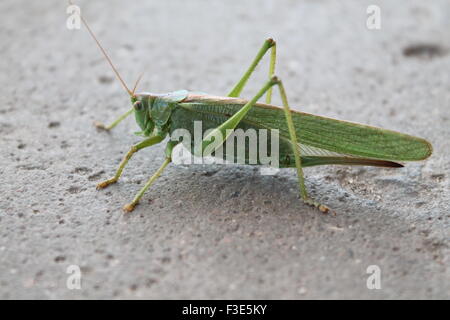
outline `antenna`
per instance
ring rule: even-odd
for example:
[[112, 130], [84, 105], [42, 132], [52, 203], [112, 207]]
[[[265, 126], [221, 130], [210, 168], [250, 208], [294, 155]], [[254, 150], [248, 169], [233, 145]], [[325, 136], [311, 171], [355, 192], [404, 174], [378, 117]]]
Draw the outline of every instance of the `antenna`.
[[133, 88], [132, 94], [134, 97], [135, 92], [140, 81], [143, 75], [143, 73], [141, 73], [137, 79]]
[[[113, 64], [110, 58], [90, 28], [88, 24], [81, 14], [80, 12], [80, 17], [83, 23], [92, 37], [107, 60], [114, 72], [124, 88], [130, 96], [134, 96], [134, 89], [133, 92], [129, 90], [127, 86], [117, 70]], [[69, 0], [69, 4], [73, 6], [73, 4], [71, 0]]]

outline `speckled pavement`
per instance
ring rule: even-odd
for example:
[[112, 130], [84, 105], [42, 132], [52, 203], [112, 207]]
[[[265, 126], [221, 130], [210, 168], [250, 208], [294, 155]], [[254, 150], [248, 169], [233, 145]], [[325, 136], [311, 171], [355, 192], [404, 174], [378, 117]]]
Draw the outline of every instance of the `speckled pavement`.
[[[227, 93], [253, 58], [265, 38], [272, 37], [278, 41], [277, 74], [283, 79], [291, 105], [298, 110], [383, 127], [427, 138], [434, 146], [434, 155], [425, 161], [407, 164], [403, 169], [334, 166], [306, 169], [306, 183], [313, 197], [338, 211], [336, 216], [324, 215], [298, 201], [295, 170], [284, 170], [275, 176], [261, 176], [256, 168], [241, 166], [170, 166], [145, 196], [133, 214], [125, 216], [121, 210], [163, 160], [163, 144], [140, 152], [129, 164], [120, 183], [98, 192], [95, 184], [111, 176], [129, 146], [138, 141], [137, 126], [130, 117], [110, 133], [99, 132], [92, 126], [93, 120], [110, 121], [128, 108], [130, 101], [84, 28], [71, 31], [66, 28], [66, 5], [64, 1], [1, 1], [0, 21], [0, 299], [144, 299], [220, 299], [414, 299], [449, 299], [450, 121], [450, 2], [445, 0], [423, 1], [376, 1], [381, 10], [381, 30], [369, 30], [366, 25], [368, 1], [163, 1], [76, 1], [129, 85], [145, 70], [140, 90], [163, 92], [184, 89], [219, 94]], [[252, 78], [242, 96], [249, 98], [262, 86], [268, 70], [265, 64]], [[381, 272], [381, 289], [367, 289], [368, 266], [377, 265]], [[74, 288], [70, 272], [79, 268], [82, 288]]]

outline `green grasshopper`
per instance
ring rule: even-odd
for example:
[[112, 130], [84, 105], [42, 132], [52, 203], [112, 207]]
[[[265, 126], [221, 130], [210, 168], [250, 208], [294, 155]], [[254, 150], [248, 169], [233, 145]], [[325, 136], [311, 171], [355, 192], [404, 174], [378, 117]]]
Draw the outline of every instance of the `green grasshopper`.
[[[133, 90], [129, 90], [107, 54], [81, 15], [80, 18], [97, 44], [119, 80], [131, 98], [132, 108], [122, 115], [108, 126], [96, 122], [97, 127], [108, 131], [133, 113], [145, 139], [130, 148], [113, 177], [98, 184], [96, 189], [102, 189], [118, 181], [124, 168], [130, 159], [137, 151], [160, 143], [177, 129], [182, 128], [186, 129], [193, 135], [193, 121], [202, 121], [204, 134], [209, 129], [210, 133], [205, 135], [200, 144], [191, 144], [191, 153], [196, 154], [199, 149], [203, 156], [215, 155], [214, 151], [221, 147], [235, 129], [260, 129], [279, 130], [279, 163], [281, 168], [296, 167], [300, 197], [307, 204], [315, 207], [326, 214], [330, 209], [309, 197], [304, 182], [303, 167], [332, 164], [343, 165], [357, 165], [387, 167], [403, 167], [398, 161], [416, 161], [425, 159], [432, 154], [432, 145], [424, 139], [397, 132], [360, 124], [290, 110], [286, 93], [281, 80], [274, 75], [276, 58], [276, 44], [274, 40], [267, 39], [242, 77], [226, 97], [221, 97], [190, 92], [183, 90], [165, 94], [155, 94], [146, 92], [135, 93], [140, 77], [136, 82]], [[270, 50], [269, 79], [251, 100], [246, 100], [238, 97], [261, 59]], [[152, 175], [130, 203], [123, 207], [124, 211], [132, 212], [146, 191], [172, 161], [172, 151], [179, 141], [170, 140], [166, 145], [164, 161], [158, 170]], [[271, 105], [272, 89], [275, 85], [279, 88], [283, 107]], [[212, 142], [214, 137], [215, 148], [204, 154]], [[266, 94], [266, 103], [257, 102]], [[215, 140], [215, 136], [222, 139]]]

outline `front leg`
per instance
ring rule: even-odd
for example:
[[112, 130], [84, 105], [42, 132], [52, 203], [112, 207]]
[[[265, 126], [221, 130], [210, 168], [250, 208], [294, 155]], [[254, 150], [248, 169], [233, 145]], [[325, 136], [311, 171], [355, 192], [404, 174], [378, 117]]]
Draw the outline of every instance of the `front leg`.
[[97, 189], [101, 189], [105, 188], [111, 184], [116, 183], [120, 177], [124, 168], [133, 155], [138, 151], [144, 148], [149, 147], [160, 142], [164, 139], [164, 137], [158, 136], [153, 136], [143, 141], [133, 146], [132, 146], [126, 155], [121, 162], [118, 169], [117, 169], [116, 173], [113, 177], [98, 184], [97, 185]]

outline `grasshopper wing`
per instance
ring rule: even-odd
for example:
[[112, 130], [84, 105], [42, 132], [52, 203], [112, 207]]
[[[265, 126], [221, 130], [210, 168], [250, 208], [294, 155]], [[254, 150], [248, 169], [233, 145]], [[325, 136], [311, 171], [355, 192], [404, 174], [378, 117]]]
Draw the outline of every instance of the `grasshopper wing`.
[[[393, 131], [371, 126], [314, 115], [302, 112], [292, 111], [292, 116], [300, 146], [302, 157], [310, 157], [311, 165], [326, 164], [355, 164], [389, 166], [402, 166], [389, 161], [414, 161], [426, 159], [432, 152], [432, 147], [429, 142], [421, 138]], [[231, 116], [241, 108], [247, 101], [243, 99], [219, 97], [201, 94], [190, 94], [181, 104], [196, 112], [225, 115]], [[259, 128], [278, 129], [281, 138], [290, 139], [283, 108], [261, 103], [257, 103], [248, 113], [242, 121]], [[389, 160], [376, 162], [372, 160]]]

